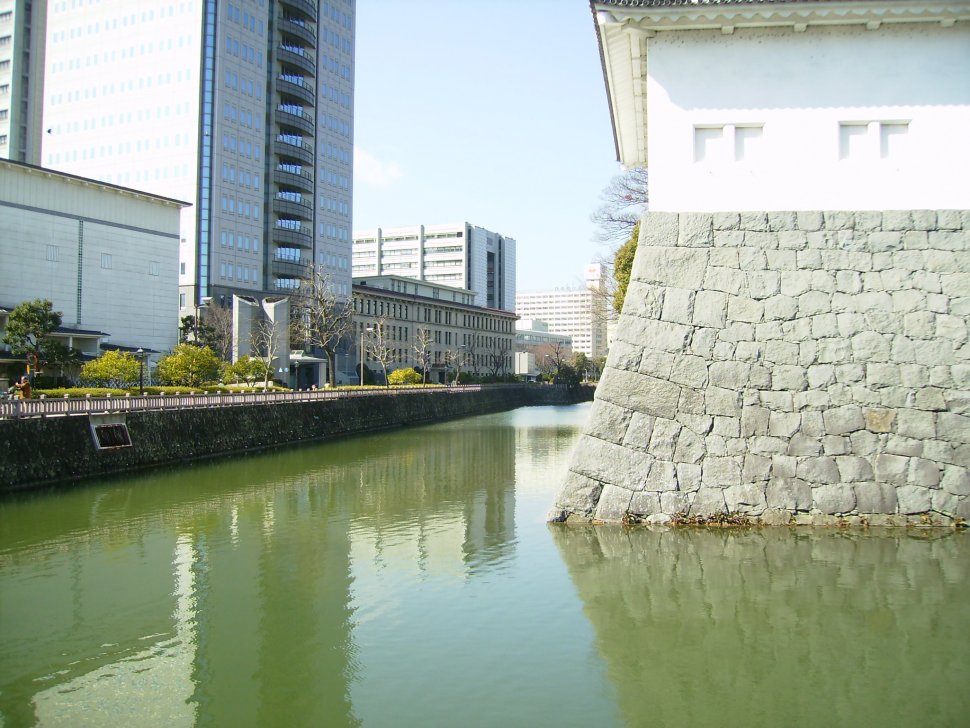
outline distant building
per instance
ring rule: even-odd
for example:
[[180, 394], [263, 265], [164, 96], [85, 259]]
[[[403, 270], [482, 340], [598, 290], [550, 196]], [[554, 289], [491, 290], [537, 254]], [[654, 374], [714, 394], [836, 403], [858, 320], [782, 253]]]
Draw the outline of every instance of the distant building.
[[340, 296], [350, 297], [355, 29], [355, 0], [239, 0], [231, 3], [214, 0], [100, 0], [96, 3], [53, 0], [49, 4], [46, 84], [44, 162], [46, 166], [194, 203], [183, 213], [178, 269], [179, 288], [171, 302], [189, 316], [208, 298], [216, 305], [230, 305], [233, 294], [260, 298], [288, 293], [308, 277], [310, 263], [327, 271]]
[[419, 225], [407, 227], [355, 231], [353, 242], [353, 277], [394, 275], [471, 290], [475, 295], [475, 306], [513, 311], [516, 298], [516, 240], [464, 222], [454, 225]]
[[45, 60], [47, 2], [39, 0], [0, 0], [0, 158], [41, 165], [42, 122]]
[[970, 5], [964, 0], [847, 0], [843, 2], [725, 0], [592, 0], [618, 158], [624, 165], [649, 167], [651, 211], [846, 210], [961, 209], [970, 208], [970, 185], [965, 181], [970, 157]]
[[540, 373], [554, 371], [557, 362], [561, 363], [572, 358], [572, 338], [568, 335], [551, 333], [546, 322], [538, 320], [520, 319], [517, 323], [515, 333], [515, 348], [516, 358], [515, 373], [532, 380]]
[[[415, 349], [423, 339], [427, 343], [428, 381], [443, 383], [460, 365], [461, 371], [481, 375], [503, 375], [512, 373], [516, 314], [510, 311], [474, 306], [475, 295], [472, 291], [396, 276], [354, 278], [354, 336], [359, 348], [363, 341], [366, 366], [375, 373], [381, 373], [381, 365], [367, 350], [377, 334], [383, 338], [383, 347], [389, 350], [388, 371], [402, 367], [421, 367], [421, 359]], [[383, 331], [367, 331], [376, 329], [379, 323], [383, 325]], [[347, 369], [338, 362], [337, 369], [343, 371]]]
[[601, 264], [590, 264], [585, 271], [585, 286], [580, 287], [521, 292], [516, 295], [516, 311], [523, 320], [537, 319], [547, 323], [549, 332], [571, 337], [573, 351], [582, 352], [593, 359], [605, 356], [607, 351], [607, 319], [610, 305], [605, 289], [605, 274]]
[[[0, 256], [0, 323], [5, 324], [7, 314], [22, 301], [47, 298], [62, 315], [63, 328], [56, 337], [88, 357], [96, 357], [103, 348], [138, 349], [159, 353], [169, 352], [178, 341], [177, 309], [171, 304], [178, 288], [177, 277], [180, 211], [187, 203], [7, 160], [0, 160], [0, 228], [3, 232]], [[7, 352], [0, 351], [0, 361], [19, 362]]]

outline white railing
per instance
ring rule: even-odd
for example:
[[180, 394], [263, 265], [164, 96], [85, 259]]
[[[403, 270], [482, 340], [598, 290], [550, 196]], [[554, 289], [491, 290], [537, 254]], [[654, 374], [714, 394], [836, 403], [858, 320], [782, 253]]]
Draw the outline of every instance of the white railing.
[[37, 398], [24, 400], [16, 399], [0, 401], [0, 419], [10, 419], [169, 410], [224, 407], [332, 400], [352, 397], [401, 396], [416, 394], [449, 395], [493, 389], [505, 389], [531, 386], [516, 384], [490, 384], [490, 385], [370, 387], [359, 389], [330, 389], [265, 392], [257, 391], [211, 394], [171, 394], [92, 397]]

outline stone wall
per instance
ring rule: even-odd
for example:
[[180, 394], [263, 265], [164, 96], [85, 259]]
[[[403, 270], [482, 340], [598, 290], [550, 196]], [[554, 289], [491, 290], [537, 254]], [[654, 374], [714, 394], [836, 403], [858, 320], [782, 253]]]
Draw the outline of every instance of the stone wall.
[[846, 520], [899, 525], [917, 517], [943, 523], [970, 518], [970, 345], [967, 338], [970, 313], [970, 211], [889, 211], [885, 212], [649, 213], [644, 217], [634, 268], [616, 336], [588, 423], [550, 518], [559, 520], [666, 522], [675, 517], [738, 513], [766, 523], [832, 523]]
[[215, 408], [205, 408], [129, 413], [125, 418], [133, 446], [100, 451], [94, 445], [87, 416], [55, 417], [0, 421], [0, 490], [82, 478], [245, 451], [285, 446], [303, 441], [320, 440], [395, 427], [426, 424], [453, 418], [507, 410], [526, 405], [563, 404], [591, 399], [591, 391], [586, 387], [571, 391], [563, 387], [535, 385], [499, 387], [478, 391], [390, 394], [316, 401]]

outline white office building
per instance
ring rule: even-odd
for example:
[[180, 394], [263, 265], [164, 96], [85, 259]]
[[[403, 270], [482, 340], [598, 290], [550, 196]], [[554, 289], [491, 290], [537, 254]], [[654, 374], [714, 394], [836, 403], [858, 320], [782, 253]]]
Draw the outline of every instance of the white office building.
[[24, 162], [35, 165], [41, 164], [41, 149], [47, 3], [39, 0], [0, 0], [0, 158]]
[[49, 4], [48, 29], [44, 161], [46, 166], [194, 203], [183, 212], [178, 261], [178, 301], [183, 316], [208, 299], [228, 306], [234, 295], [262, 297], [298, 289], [310, 263], [325, 267], [341, 295], [350, 296], [355, 0], [184, 0], [177, 3], [166, 0], [54, 0]]
[[456, 225], [419, 225], [407, 227], [355, 231], [353, 242], [353, 277], [393, 275], [470, 290], [475, 294], [475, 306], [513, 311], [516, 298], [515, 263], [516, 240], [464, 222]]
[[549, 290], [527, 291], [518, 293], [516, 297], [516, 311], [522, 320], [538, 319], [547, 323], [549, 332], [571, 337], [573, 351], [582, 352], [592, 359], [607, 356], [607, 319], [610, 305], [608, 296], [605, 291], [605, 275], [602, 265], [595, 263], [586, 267], [584, 285], [580, 287], [558, 288]]
[[[47, 298], [62, 316], [62, 329], [53, 337], [91, 359], [99, 355], [102, 348], [143, 349], [154, 354], [168, 352], [176, 343], [178, 329], [177, 310], [172, 304], [172, 294], [177, 290], [176, 267], [179, 244], [179, 215], [183, 202], [6, 160], [0, 160], [0, 230], [4, 230], [0, 251], [0, 329], [10, 311], [23, 302]], [[0, 346], [0, 363], [23, 361]]]

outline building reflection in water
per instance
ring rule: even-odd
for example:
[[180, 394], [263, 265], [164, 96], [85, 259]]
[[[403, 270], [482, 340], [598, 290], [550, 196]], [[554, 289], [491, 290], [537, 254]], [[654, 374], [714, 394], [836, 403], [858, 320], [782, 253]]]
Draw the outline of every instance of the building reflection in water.
[[0, 599], [0, 654], [0, 722], [10, 726], [59, 721], [73, 726], [114, 724], [273, 724], [356, 725], [350, 691], [360, 664], [354, 631], [386, 595], [355, 591], [355, 573], [364, 570], [420, 572], [431, 577], [467, 579], [509, 557], [514, 547], [514, 433], [497, 429], [484, 443], [479, 432], [448, 425], [398, 432], [225, 462], [200, 464], [170, 473], [28, 497], [6, 503], [0, 513], [0, 576], [6, 586]]
[[827, 530], [652, 530], [645, 528], [551, 526], [551, 531], [584, 605], [628, 725], [958, 725], [966, 719], [968, 664], [964, 648], [970, 616], [969, 543], [962, 533], [931, 531], [853, 534]]

